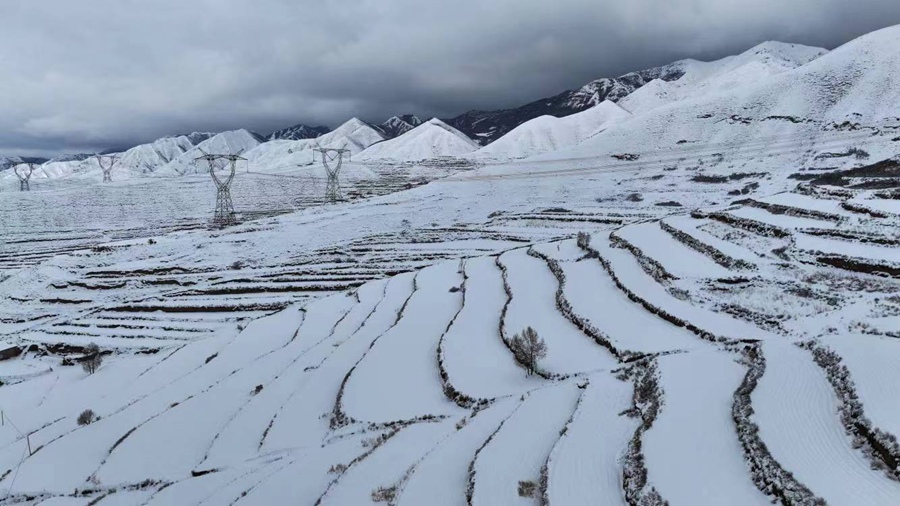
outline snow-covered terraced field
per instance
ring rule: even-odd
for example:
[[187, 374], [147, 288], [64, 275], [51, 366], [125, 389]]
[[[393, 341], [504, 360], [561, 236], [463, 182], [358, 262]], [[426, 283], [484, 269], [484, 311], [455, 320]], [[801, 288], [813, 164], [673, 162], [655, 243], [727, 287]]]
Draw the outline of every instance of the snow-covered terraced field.
[[[92, 174], [36, 180], [32, 192], [2, 191], [0, 200], [0, 505], [188, 506], [281, 504], [618, 505], [826, 504], [841, 506], [900, 504], [900, 462], [897, 360], [900, 349], [900, 269], [895, 229], [900, 212], [890, 178], [856, 178], [840, 188], [833, 170], [859, 168], [896, 155], [896, 99], [870, 55], [894, 62], [899, 32], [833, 52], [770, 43], [724, 62], [678, 62], [683, 81], [653, 80], [623, 101], [635, 110], [594, 122], [597, 111], [619, 111], [611, 101], [570, 121], [541, 121], [519, 130], [527, 145], [504, 142], [463, 159], [409, 160], [440, 154], [415, 139], [438, 139], [459, 154], [477, 148], [437, 123], [394, 142], [357, 119], [329, 139], [372, 157], [346, 164], [345, 202], [322, 206], [322, 183], [308, 163], [312, 141], [260, 141], [244, 132], [255, 162], [282, 160], [290, 165], [239, 172], [232, 192], [241, 223], [210, 229], [213, 185], [184, 159], [167, 162], [161, 174], [130, 177], [101, 187]], [[547, 347], [532, 362], [514, 338], [529, 326]], [[822, 85], [848, 82], [847, 95], [837, 99]], [[555, 123], [571, 131], [549, 144], [531, 133], [557, 135]]]
[[[85, 301], [76, 308], [25, 323], [4, 323], [24, 344], [39, 344], [4, 362], [0, 403], [28, 440], [12, 430], [0, 432], [0, 483], [10, 489], [8, 504], [48, 501], [106, 504], [253, 504], [292, 501], [325, 504], [523, 504], [543, 498], [551, 504], [627, 504], [623, 483], [636, 483], [625, 459], [636, 437], [648, 484], [669, 504], [762, 504], [779, 500], [779, 489], [762, 487], [749, 464], [752, 453], [734, 421], [732, 406], [751, 369], [735, 341], [762, 341], [766, 365], [750, 397], [759, 440], [769, 449], [771, 461], [830, 504], [895, 504], [900, 486], [883, 470], [871, 470], [873, 455], [855, 447], [852, 430], [843, 423], [836, 391], [811, 353], [794, 344], [812, 335], [760, 328], [756, 315], [769, 303], [756, 295], [767, 286], [794, 301], [815, 301], [815, 311], [783, 322], [783, 330], [817, 322], [829, 331], [817, 341], [844, 358], [871, 427], [896, 434], [896, 338], [859, 332], [866, 300], [892, 312], [895, 280], [793, 258], [808, 249], [848, 257], [891, 260], [888, 246], [808, 234], [810, 218], [773, 213], [755, 206], [728, 213], [768, 219], [789, 235], [772, 244], [792, 244], [784, 253], [751, 250], [773, 238], [724, 222], [684, 215], [636, 224], [595, 223], [586, 248], [571, 238], [586, 222], [545, 221], [536, 230], [519, 220], [442, 227], [402, 226], [396, 234], [365, 234], [342, 248], [319, 241], [319, 251], [282, 256], [279, 264], [165, 269], [137, 261], [95, 264], [62, 284], [56, 281], [45, 290], [68, 290]], [[644, 395], [634, 379], [619, 379], [621, 367], [644, 364], [654, 356], [658, 374], [661, 407], [644, 430], [631, 404]], [[549, 348], [537, 365], [544, 375], [528, 376], [506, 341], [527, 326], [534, 326]], [[60, 355], [77, 359], [88, 341], [112, 351], [96, 374], [60, 365]], [[839, 233], [878, 233], [878, 219], [843, 215], [839, 221], [819, 220]], [[812, 212], [835, 208], [808, 195], [787, 193], [776, 202]], [[230, 241], [277, 225], [263, 222], [220, 235]], [[145, 299], [122, 299], [123, 285], [144, 289]], [[87, 407], [99, 418], [84, 427], [74, 418]], [[103, 258], [91, 255], [55, 260], [61, 266]], [[895, 332], [890, 316], [883, 316], [877, 332]], [[654, 263], [678, 278], [655, 277]], [[17, 280], [16, 291], [36, 288]]]

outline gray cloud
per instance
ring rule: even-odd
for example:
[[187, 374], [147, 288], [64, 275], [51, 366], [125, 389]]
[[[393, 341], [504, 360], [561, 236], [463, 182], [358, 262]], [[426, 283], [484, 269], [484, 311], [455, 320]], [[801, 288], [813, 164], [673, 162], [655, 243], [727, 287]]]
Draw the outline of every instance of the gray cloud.
[[450, 2], [427, 0], [153, 0], [44, 0], [4, 2], [0, 12], [5, 22], [0, 35], [0, 64], [6, 71], [0, 83], [0, 153], [25, 155], [76, 151], [135, 144], [171, 133], [244, 127], [266, 132], [297, 122], [335, 125], [353, 116], [376, 121], [397, 113], [449, 116], [471, 109], [513, 106], [575, 87], [597, 77], [611, 76], [688, 57], [711, 59], [738, 52], [770, 39], [832, 47], [872, 30], [900, 22], [900, 3], [895, 0], [457, 0]]

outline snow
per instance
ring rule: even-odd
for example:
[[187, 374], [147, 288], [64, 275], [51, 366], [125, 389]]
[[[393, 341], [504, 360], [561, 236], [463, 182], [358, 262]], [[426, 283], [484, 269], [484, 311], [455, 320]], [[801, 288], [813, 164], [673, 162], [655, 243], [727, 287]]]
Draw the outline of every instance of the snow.
[[771, 503], [754, 485], [749, 476], [731, 414], [733, 395], [743, 378], [745, 371], [730, 354], [710, 351], [662, 356], [658, 362], [664, 393], [664, 405], [652, 427], [644, 434], [642, 444], [650, 481], [673, 506], [706, 504], [763, 505]]
[[509, 417], [518, 405], [515, 401], [509, 399], [499, 401], [470, 419], [463, 428], [459, 430], [436, 449], [424, 457], [423, 461], [416, 467], [407, 484], [402, 488], [397, 506], [415, 506], [423, 504], [452, 506], [465, 504], [465, 492], [468, 475], [468, 466], [477, 450], [499, 426], [505, 420]]
[[156, 170], [159, 174], [171, 176], [178, 175], [207, 173], [209, 169], [205, 162], [194, 160], [206, 154], [241, 154], [261, 144], [261, 138], [243, 129], [220, 133], [198, 144]]
[[555, 310], [555, 293], [558, 283], [544, 261], [528, 255], [524, 249], [503, 254], [499, 260], [507, 269], [512, 298], [506, 314], [505, 327], [508, 340], [530, 326], [547, 342], [547, 356], [537, 364], [547, 371], [558, 374], [568, 374], [614, 368], [616, 363], [610, 354]]
[[752, 396], [754, 419], [760, 428], [760, 435], [775, 459], [794, 474], [797, 479], [830, 504], [853, 504], [884, 505], [895, 504], [900, 494], [900, 483], [887, 479], [880, 471], [872, 470], [860, 451], [853, 449], [836, 412], [837, 399], [831, 386], [823, 373], [815, 364], [810, 353], [789, 343], [765, 343], [766, 371]]
[[477, 149], [478, 145], [458, 130], [435, 118], [420, 125], [395, 138], [373, 145], [358, 155], [358, 160], [365, 160], [389, 159], [399, 161], [418, 161], [441, 157], [456, 156], [462, 155]]
[[444, 336], [443, 344], [444, 356], [444, 365], [454, 387], [461, 392], [475, 398], [492, 398], [521, 393], [539, 385], [539, 379], [526, 377], [524, 369], [518, 365], [499, 335], [499, 316], [506, 301], [501, 274], [494, 257], [480, 257], [466, 261], [464, 267], [467, 278], [465, 286], [465, 304]]
[[[740, 353], [749, 343], [710, 342], [709, 336], [759, 341], [768, 366], [751, 398], [760, 438], [783, 468], [831, 504], [897, 504], [900, 488], [873, 465], [842, 424], [834, 389], [809, 353], [794, 344], [809, 340], [835, 350], [851, 373], [866, 417], [876, 429], [898, 435], [896, 337], [900, 332], [900, 281], [809, 261], [812, 250], [896, 263], [893, 247], [837, 237], [893, 238], [896, 220], [843, 210], [842, 201], [899, 214], [900, 208], [878, 191], [811, 187], [788, 176], [868, 164], [896, 155], [899, 27], [872, 33], [832, 52], [771, 42], [718, 62], [677, 61], [668, 70], [686, 73], [678, 81], [653, 81], [618, 104], [604, 103], [566, 119], [539, 118], [489, 147], [507, 153], [493, 160], [436, 120], [389, 141], [376, 129], [357, 119], [314, 141], [265, 141], [246, 131], [167, 137], [126, 151], [112, 184], [103, 184], [95, 158], [65, 157], [43, 165], [25, 193], [7, 170], [0, 173], [0, 341], [13, 357], [0, 360], [0, 401], [6, 422], [0, 429], [0, 484], [24, 504], [315, 504], [369, 504], [378, 487], [396, 487], [395, 504], [466, 504], [472, 465], [473, 504], [538, 504], [517, 494], [519, 481], [537, 482], [547, 468], [547, 494], [552, 504], [623, 504], [623, 454], [639, 420], [628, 416], [634, 385], [615, 379], [622, 366], [657, 361], [664, 405], [640, 446], [651, 484], [671, 504], [738, 504], [770, 501], [753, 484], [731, 417], [732, 397], [746, 370]], [[226, 228], [207, 227], [216, 192], [205, 173], [181, 175], [200, 143], [215, 150], [246, 151], [232, 193], [242, 221]], [[322, 205], [322, 167], [311, 158], [317, 142], [354, 151], [341, 169], [349, 201]], [[502, 341], [530, 324], [549, 345], [539, 375], [527, 376]], [[690, 211], [698, 208], [778, 225], [788, 237], [770, 238]], [[613, 230], [679, 278], [655, 279], [631, 250], [613, 247]], [[678, 240], [662, 223], [754, 268], [734, 268]], [[814, 219], [766, 211], [743, 199], [838, 215], [840, 219]], [[103, 365], [91, 376], [76, 363], [90, 341], [104, 348]], [[611, 353], [573, 323], [586, 321], [622, 353]], [[626, 85], [596, 81], [571, 97], [592, 104], [599, 86]], [[420, 164], [435, 146], [462, 154]], [[395, 156], [359, 162], [360, 154], [397, 148]], [[576, 246], [577, 232], [589, 232], [592, 253]], [[839, 155], [853, 146], [870, 152], [868, 159]], [[99, 417], [83, 427], [75, 420], [87, 408]], [[697, 174], [724, 177], [725, 183], [698, 183]], [[829, 228], [835, 236], [813, 236], [808, 228]], [[562, 271], [563, 287], [550, 268], [556, 261]], [[505, 292], [501, 266], [506, 269], [511, 301]]]
[[379, 338], [353, 372], [344, 392], [344, 402], [348, 414], [353, 418], [373, 422], [386, 422], [412, 418], [423, 413], [438, 415], [455, 414], [456, 408], [444, 397], [436, 370], [437, 342], [461, 306], [461, 294], [450, 292], [450, 288], [461, 284], [462, 276], [457, 270], [457, 262], [446, 262], [420, 271], [416, 277], [416, 289], [399, 322]]
[[476, 457], [474, 468], [475, 474], [474, 494], [471, 502], [472, 506], [491, 505], [539, 504], [536, 500], [528, 501], [517, 496], [518, 482], [525, 481], [539, 483], [541, 469], [559, 437], [560, 432], [575, 409], [581, 390], [570, 382], [530, 392], [517, 409]]
[[713, 261], [705, 255], [683, 244], [661, 229], [657, 222], [649, 222], [627, 227], [617, 232], [617, 235], [642, 251], [649, 258], [658, 262], [671, 274], [680, 278], [723, 278], [731, 276], [731, 272]]
[[548, 464], [548, 496], [552, 504], [562, 504], [571, 506], [604, 504], [622, 506], [626, 504], [621, 490], [622, 476], [620, 456], [625, 450], [638, 424], [637, 420], [621, 415], [631, 404], [632, 389], [630, 384], [603, 373], [590, 376], [590, 382], [582, 394], [579, 405], [565, 434], [561, 437], [552, 450]]
[[585, 111], [561, 118], [542, 116], [524, 123], [489, 145], [476, 151], [473, 156], [477, 158], [494, 159], [513, 159], [524, 158], [546, 152], [553, 151], [580, 143], [613, 123], [626, 120], [630, 115], [625, 109], [607, 100]]
[[564, 293], [575, 313], [586, 319], [612, 341], [617, 348], [637, 352], [651, 353], [702, 347], [703, 343], [694, 335], [685, 329], [677, 327], [646, 311], [637, 303], [630, 300], [615, 284], [600, 262], [577, 254], [578, 250], [572, 240], [561, 243], [562, 252], [553, 247], [547, 247], [540, 250], [559, 260], [566, 278]]

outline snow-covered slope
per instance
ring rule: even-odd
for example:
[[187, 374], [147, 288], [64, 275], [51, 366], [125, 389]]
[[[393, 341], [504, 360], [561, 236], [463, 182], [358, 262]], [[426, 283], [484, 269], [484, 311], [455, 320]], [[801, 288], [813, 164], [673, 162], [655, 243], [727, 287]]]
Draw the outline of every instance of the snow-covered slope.
[[456, 129], [435, 118], [419, 126], [396, 138], [374, 145], [359, 154], [360, 160], [388, 159], [400, 161], [417, 161], [439, 157], [456, 156], [468, 153], [476, 149], [478, 145]]
[[422, 124], [422, 120], [415, 116], [407, 114], [408, 115], [397, 116], [393, 116], [378, 126], [391, 138], [396, 137], [405, 133]]
[[298, 124], [293, 126], [274, 132], [268, 136], [268, 140], [299, 140], [316, 138], [331, 131], [327, 126], [321, 126], [313, 127], [302, 124]]
[[685, 73], [680, 79], [673, 81], [654, 80], [621, 100], [619, 104], [634, 114], [644, 113], [658, 106], [692, 96], [729, 90], [737, 87], [756, 84], [776, 75], [799, 67], [827, 53], [825, 49], [795, 44], [789, 44], [770, 41], [761, 44], [741, 54], [709, 62], [704, 62], [688, 59], [676, 63]]
[[118, 161], [118, 166], [124, 169], [144, 173], [153, 172], [160, 167], [167, 164], [191, 149], [195, 146], [187, 136], [178, 136], [176, 137], [165, 137], [151, 143], [139, 145], [126, 151]]
[[[892, 49], [900, 43], [899, 26], [871, 33], [793, 69], [784, 70], [784, 66], [799, 63], [815, 54], [815, 49], [799, 48], [800, 59], [783, 57], [792, 54], [781, 45], [767, 45], [740, 58], [749, 61], [706, 81], [699, 82], [695, 93], [685, 88], [685, 97], [665, 104], [633, 103], [638, 111], [632, 120], [615, 125], [576, 146], [541, 155], [534, 160], [592, 159], [591, 165], [597, 167], [596, 159], [615, 165], [630, 160], [640, 164], [665, 162], [674, 169], [729, 170], [733, 172], [769, 172], [774, 170], [853, 166], [865, 159], [878, 160], [896, 155], [900, 110], [900, 55]], [[735, 77], [749, 74], [763, 75], [751, 83]]]
[[195, 159], [204, 153], [217, 154], [235, 154], [245, 152], [259, 145], [262, 141], [259, 136], [243, 129], [220, 133], [200, 143], [186, 151], [158, 169], [158, 173], [165, 175], [182, 175], [192, 173], [202, 173], [208, 170], [205, 166], [194, 163]]
[[542, 116], [526, 122], [491, 144], [475, 152], [472, 156], [483, 159], [510, 159], [523, 158], [577, 144], [612, 124], [628, 119], [632, 115], [620, 106], [607, 100], [585, 111], [561, 118], [550, 116]]

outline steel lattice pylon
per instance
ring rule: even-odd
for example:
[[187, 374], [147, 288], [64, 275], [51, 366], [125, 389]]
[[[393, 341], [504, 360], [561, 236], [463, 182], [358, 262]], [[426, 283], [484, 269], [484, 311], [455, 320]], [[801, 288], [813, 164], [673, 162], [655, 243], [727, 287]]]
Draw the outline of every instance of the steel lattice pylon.
[[118, 155], [95, 155], [99, 165], [103, 173], [103, 183], [112, 182], [111, 172], [118, 159]]
[[[326, 171], [327, 179], [325, 194], [325, 201], [329, 203], [335, 203], [342, 200], [339, 179], [339, 171], [342, 165], [344, 154], [350, 154], [350, 150], [345, 149], [325, 148], [317, 148], [313, 151], [321, 153], [323, 165]], [[329, 162], [333, 162], [337, 161], [335, 166], [329, 165]]]
[[[220, 225], [228, 225], [236, 223], [235, 213], [231, 196], [230, 191], [231, 184], [235, 176], [236, 166], [237, 160], [247, 160], [237, 155], [206, 154], [194, 160], [205, 160], [209, 167], [209, 172], [217, 188], [217, 195], [216, 206], [213, 219], [213, 223]], [[215, 170], [217, 161], [226, 161], [228, 170], [227, 175], [224, 179], [217, 175]]]
[[[22, 163], [18, 163], [12, 166], [13, 170], [20, 182], [20, 191], [29, 191], [30, 189], [29, 181], [35, 167], [35, 163], [23, 162]], [[20, 170], [20, 166], [25, 168]]]

